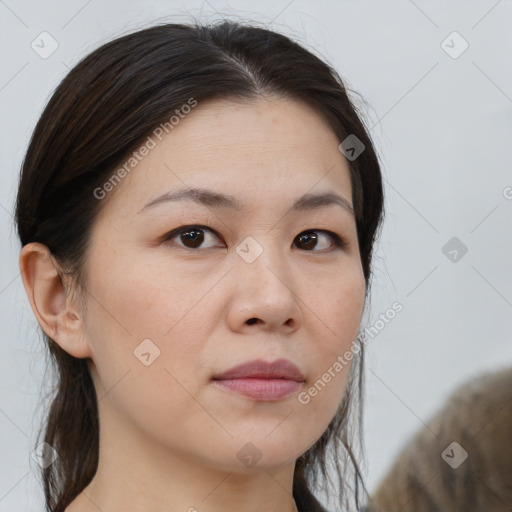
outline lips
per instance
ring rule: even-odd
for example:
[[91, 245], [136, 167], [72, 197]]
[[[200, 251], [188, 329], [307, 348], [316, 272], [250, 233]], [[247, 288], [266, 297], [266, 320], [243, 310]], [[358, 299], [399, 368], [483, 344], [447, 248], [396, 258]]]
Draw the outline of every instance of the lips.
[[258, 401], [278, 401], [298, 391], [303, 385], [305, 378], [301, 371], [292, 363], [285, 359], [280, 359], [272, 363], [268, 363], [262, 360], [256, 360], [236, 366], [225, 372], [214, 376], [213, 380], [215, 384], [226, 390], [237, 393]]
[[247, 378], [262, 379], [285, 379], [298, 382], [305, 382], [305, 377], [296, 365], [285, 359], [279, 359], [271, 363], [259, 359], [238, 365], [221, 374], [216, 375], [212, 378], [215, 380], [227, 380]]

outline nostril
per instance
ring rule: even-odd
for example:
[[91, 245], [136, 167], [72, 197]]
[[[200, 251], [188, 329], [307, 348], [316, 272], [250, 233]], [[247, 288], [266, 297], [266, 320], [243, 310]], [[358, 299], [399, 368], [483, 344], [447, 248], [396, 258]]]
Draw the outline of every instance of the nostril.
[[248, 320], [247, 319], [247, 323], [250, 325], [251, 325], [257, 322], [259, 320], [256, 318], [252, 318]]

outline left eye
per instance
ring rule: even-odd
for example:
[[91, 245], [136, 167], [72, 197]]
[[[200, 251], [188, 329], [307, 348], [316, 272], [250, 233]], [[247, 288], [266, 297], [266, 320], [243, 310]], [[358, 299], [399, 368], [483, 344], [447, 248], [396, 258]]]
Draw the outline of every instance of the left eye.
[[[322, 236], [331, 239], [331, 243], [328, 243], [324, 248], [328, 248], [333, 246], [342, 248], [345, 245], [341, 238], [334, 233], [328, 231], [320, 230], [310, 230], [303, 232], [296, 237], [295, 240], [306, 248], [308, 251], [312, 246], [316, 248], [318, 243]], [[332, 239], [334, 242], [333, 244]]]
[[[189, 249], [198, 249], [209, 236], [212, 240], [220, 238], [214, 230], [205, 226], [183, 226], [172, 231], [165, 237], [165, 241], [170, 241], [178, 237], [182, 247]], [[330, 238], [331, 242], [324, 242], [324, 246], [319, 249], [327, 249], [331, 247], [341, 248], [345, 246], [345, 242], [336, 234], [325, 230], [308, 230], [302, 232], [294, 238], [294, 243], [301, 249], [312, 252], [319, 252], [318, 245], [322, 238]], [[313, 248], [318, 250], [312, 251]], [[206, 248], [214, 247], [212, 246]]]

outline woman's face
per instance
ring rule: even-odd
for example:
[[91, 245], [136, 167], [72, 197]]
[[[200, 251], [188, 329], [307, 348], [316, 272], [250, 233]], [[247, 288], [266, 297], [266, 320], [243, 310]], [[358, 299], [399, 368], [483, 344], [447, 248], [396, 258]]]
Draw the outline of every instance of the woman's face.
[[[350, 211], [352, 193], [348, 165], [338, 146], [340, 141], [322, 119], [306, 105], [289, 100], [267, 98], [243, 104], [221, 101], [200, 103], [160, 140], [153, 134], [147, 153], [106, 196], [94, 227], [87, 263], [87, 317], [84, 324], [84, 338], [89, 346], [94, 380], [98, 391], [102, 428], [121, 441], [129, 431], [165, 451], [205, 465], [241, 472], [255, 465], [259, 468], [275, 468], [291, 463], [318, 440], [335, 414], [345, 391], [349, 363], [340, 370], [336, 363], [356, 338], [364, 305], [365, 283], [360, 259], [354, 215]], [[278, 359], [289, 359], [304, 374], [304, 381], [279, 386], [268, 381], [242, 380], [251, 391], [244, 395], [213, 379], [234, 366], [258, 359], [271, 363]], [[183, 194], [182, 199], [153, 201], [161, 196], [191, 189], [208, 190], [213, 196]], [[335, 194], [349, 205], [320, 200], [305, 201], [310, 195]], [[317, 382], [317, 392], [307, 392]], [[337, 236], [345, 242], [338, 246]]]

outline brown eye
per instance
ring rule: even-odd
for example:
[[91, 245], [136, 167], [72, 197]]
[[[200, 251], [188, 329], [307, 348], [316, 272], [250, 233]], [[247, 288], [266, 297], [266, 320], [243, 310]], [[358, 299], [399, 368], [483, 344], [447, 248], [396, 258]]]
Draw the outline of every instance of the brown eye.
[[204, 239], [204, 231], [198, 229], [192, 228], [194, 229], [187, 230], [180, 233], [180, 239], [183, 244], [188, 247], [197, 248], [203, 243]]
[[[203, 243], [209, 238], [214, 241], [218, 238], [214, 231], [205, 226], [183, 226], [176, 229], [171, 232], [165, 237], [165, 241], [170, 241], [174, 239], [179, 239], [178, 245], [180, 245], [185, 248], [192, 249], [200, 248]], [[201, 248], [208, 248], [216, 245], [214, 245]]]
[[340, 248], [345, 246], [345, 242], [336, 234], [328, 231], [320, 230], [308, 230], [298, 235], [295, 240], [296, 245], [301, 249], [314, 252], [320, 252], [312, 250], [317, 248], [317, 244], [323, 239], [319, 234], [325, 237], [331, 238], [331, 243], [323, 243], [324, 247], [320, 247], [320, 250], [334, 246]]

